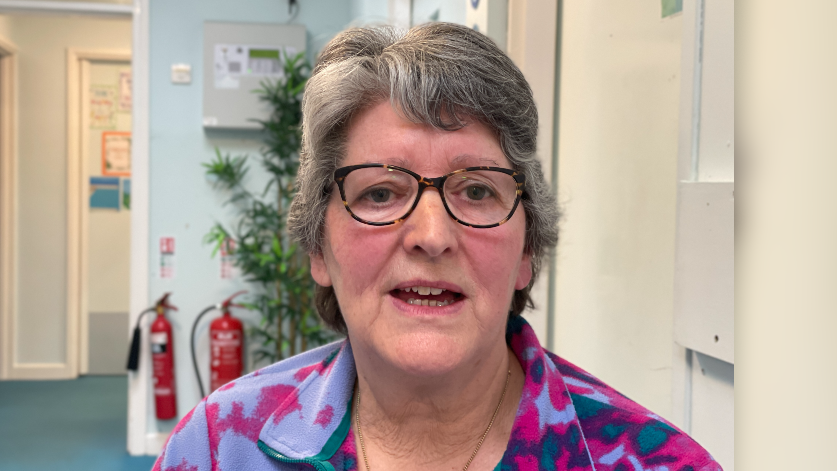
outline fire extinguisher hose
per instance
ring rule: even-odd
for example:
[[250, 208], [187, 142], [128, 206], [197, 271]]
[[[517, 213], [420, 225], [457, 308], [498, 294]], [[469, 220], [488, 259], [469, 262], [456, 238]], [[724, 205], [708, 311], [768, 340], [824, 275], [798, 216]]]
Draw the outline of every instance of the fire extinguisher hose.
[[132, 340], [130, 346], [128, 360], [126, 368], [131, 371], [137, 371], [139, 363], [139, 359], [141, 336], [141, 328], [140, 330], [141, 321], [145, 314], [156, 311], [156, 305], [155, 307], [151, 307], [141, 312], [138, 317], [133, 333]]
[[200, 397], [204, 399], [205, 394], [196, 358], [195, 335], [197, 326], [201, 318], [206, 314], [216, 309], [220, 309], [220, 305], [212, 305], [203, 310], [196, 318], [192, 326], [191, 333], [191, 352], [195, 375], [200, 392]]

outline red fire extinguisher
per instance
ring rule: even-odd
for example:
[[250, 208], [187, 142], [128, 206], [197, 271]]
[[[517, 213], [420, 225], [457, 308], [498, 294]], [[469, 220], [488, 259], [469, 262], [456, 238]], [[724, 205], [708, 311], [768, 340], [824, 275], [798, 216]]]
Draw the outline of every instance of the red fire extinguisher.
[[171, 323], [165, 318], [166, 311], [170, 309], [177, 310], [175, 306], [168, 303], [168, 298], [171, 293], [166, 293], [156, 302], [154, 307], [142, 312], [137, 321], [134, 331], [127, 368], [133, 371], [137, 370], [139, 359], [140, 325], [141, 319], [146, 313], [153, 312], [158, 313], [150, 328], [150, 334], [153, 370], [153, 385], [157, 418], [163, 420], [174, 418], [177, 414], [174, 368], [173, 337]]
[[214, 310], [222, 311], [222, 316], [214, 320], [210, 325], [210, 393], [214, 391], [223, 385], [240, 377], [243, 371], [243, 343], [244, 339], [242, 322], [230, 314], [230, 307], [245, 307], [241, 305], [233, 303], [233, 299], [247, 291], [239, 291], [219, 304], [209, 306], [198, 315], [192, 327], [191, 342], [191, 350], [194, 369], [201, 396], [205, 396], [203, 385], [201, 380], [195, 352], [195, 332], [200, 319], [206, 314]]

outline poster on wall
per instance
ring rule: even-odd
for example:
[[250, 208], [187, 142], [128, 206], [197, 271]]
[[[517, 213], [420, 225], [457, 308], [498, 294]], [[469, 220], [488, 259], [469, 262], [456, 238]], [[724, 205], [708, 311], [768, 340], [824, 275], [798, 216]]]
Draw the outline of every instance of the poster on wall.
[[175, 237], [171, 236], [164, 236], [159, 239], [160, 278], [165, 279], [175, 279]]
[[131, 133], [120, 131], [108, 131], [102, 133], [101, 153], [102, 157], [102, 174], [110, 176], [131, 176]]
[[119, 178], [109, 177], [90, 177], [89, 188], [90, 192], [89, 203], [90, 208], [101, 209], [113, 209], [118, 211], [120, 209], [119, 192], [120, 185]]
[[116, 92], [114, 88], [109, 86], [95, 85], [90, 85], [90, 127], [96, 129], [112, 129], [116, 127], [115, 110], [115, 98]]
[[132, 104], [132, 87], [131, 70], [123, 70], [119, 72], [119, 112], [131, 112]]

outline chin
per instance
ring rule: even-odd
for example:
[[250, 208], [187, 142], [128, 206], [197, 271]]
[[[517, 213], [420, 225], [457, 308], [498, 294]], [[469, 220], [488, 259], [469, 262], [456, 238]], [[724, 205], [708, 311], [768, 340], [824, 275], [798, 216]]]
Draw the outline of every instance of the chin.
[[467, 358], [467, 353], [463, 339], [457, 339], [441, 333], [424, 332], [406, 335], [401, 338], [397, 339], [391, 350], [394, 354], [390, 360], [398, 368], [409, 374], [417, 376], [435, 376], [448, 373], [460, 367]]

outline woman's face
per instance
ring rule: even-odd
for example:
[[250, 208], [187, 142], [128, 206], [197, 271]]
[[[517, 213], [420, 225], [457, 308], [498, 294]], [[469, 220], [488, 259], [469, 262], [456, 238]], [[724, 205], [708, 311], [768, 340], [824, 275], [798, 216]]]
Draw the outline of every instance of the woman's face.
[[[387, 226], [370, 226], [354, 220], [346, 210], [335, 185], [326, 214], [322, 254], [312, 255], [312, 275], [321, 286], [333, 286], [356, 353], [366, 355], [414, 375], [435, 375], [476, 364], [491, 349], [502, 348], [505, 324], [514, 290], [524, 288], [532, 278], [529, 255], [524, 252], [525, 216], [521, 206], [507, 223], [494, 228], [476, 229], [459, 224], [447, 214], [437, 190], [430, 188], [424, 191], [416, 208], [405, 221]], [[437, 177], [461, 168], [473, 166], [493, 166], [511, 168], [492, 131], [476, 121], [457, 131], [443, 131], [410, 122], [398, 116], [386, 101], [355, 116], [348, 133], [347, 150], [342, 166], [369, 163], [384, 163], [404, 167], [425, 177]], [[438, 298], [443, 306], [411, 304], [409, 299]], [[427, 287], [442, 294], [422, 296]], [[405, 288], [426, 288], [417, 292]]]

